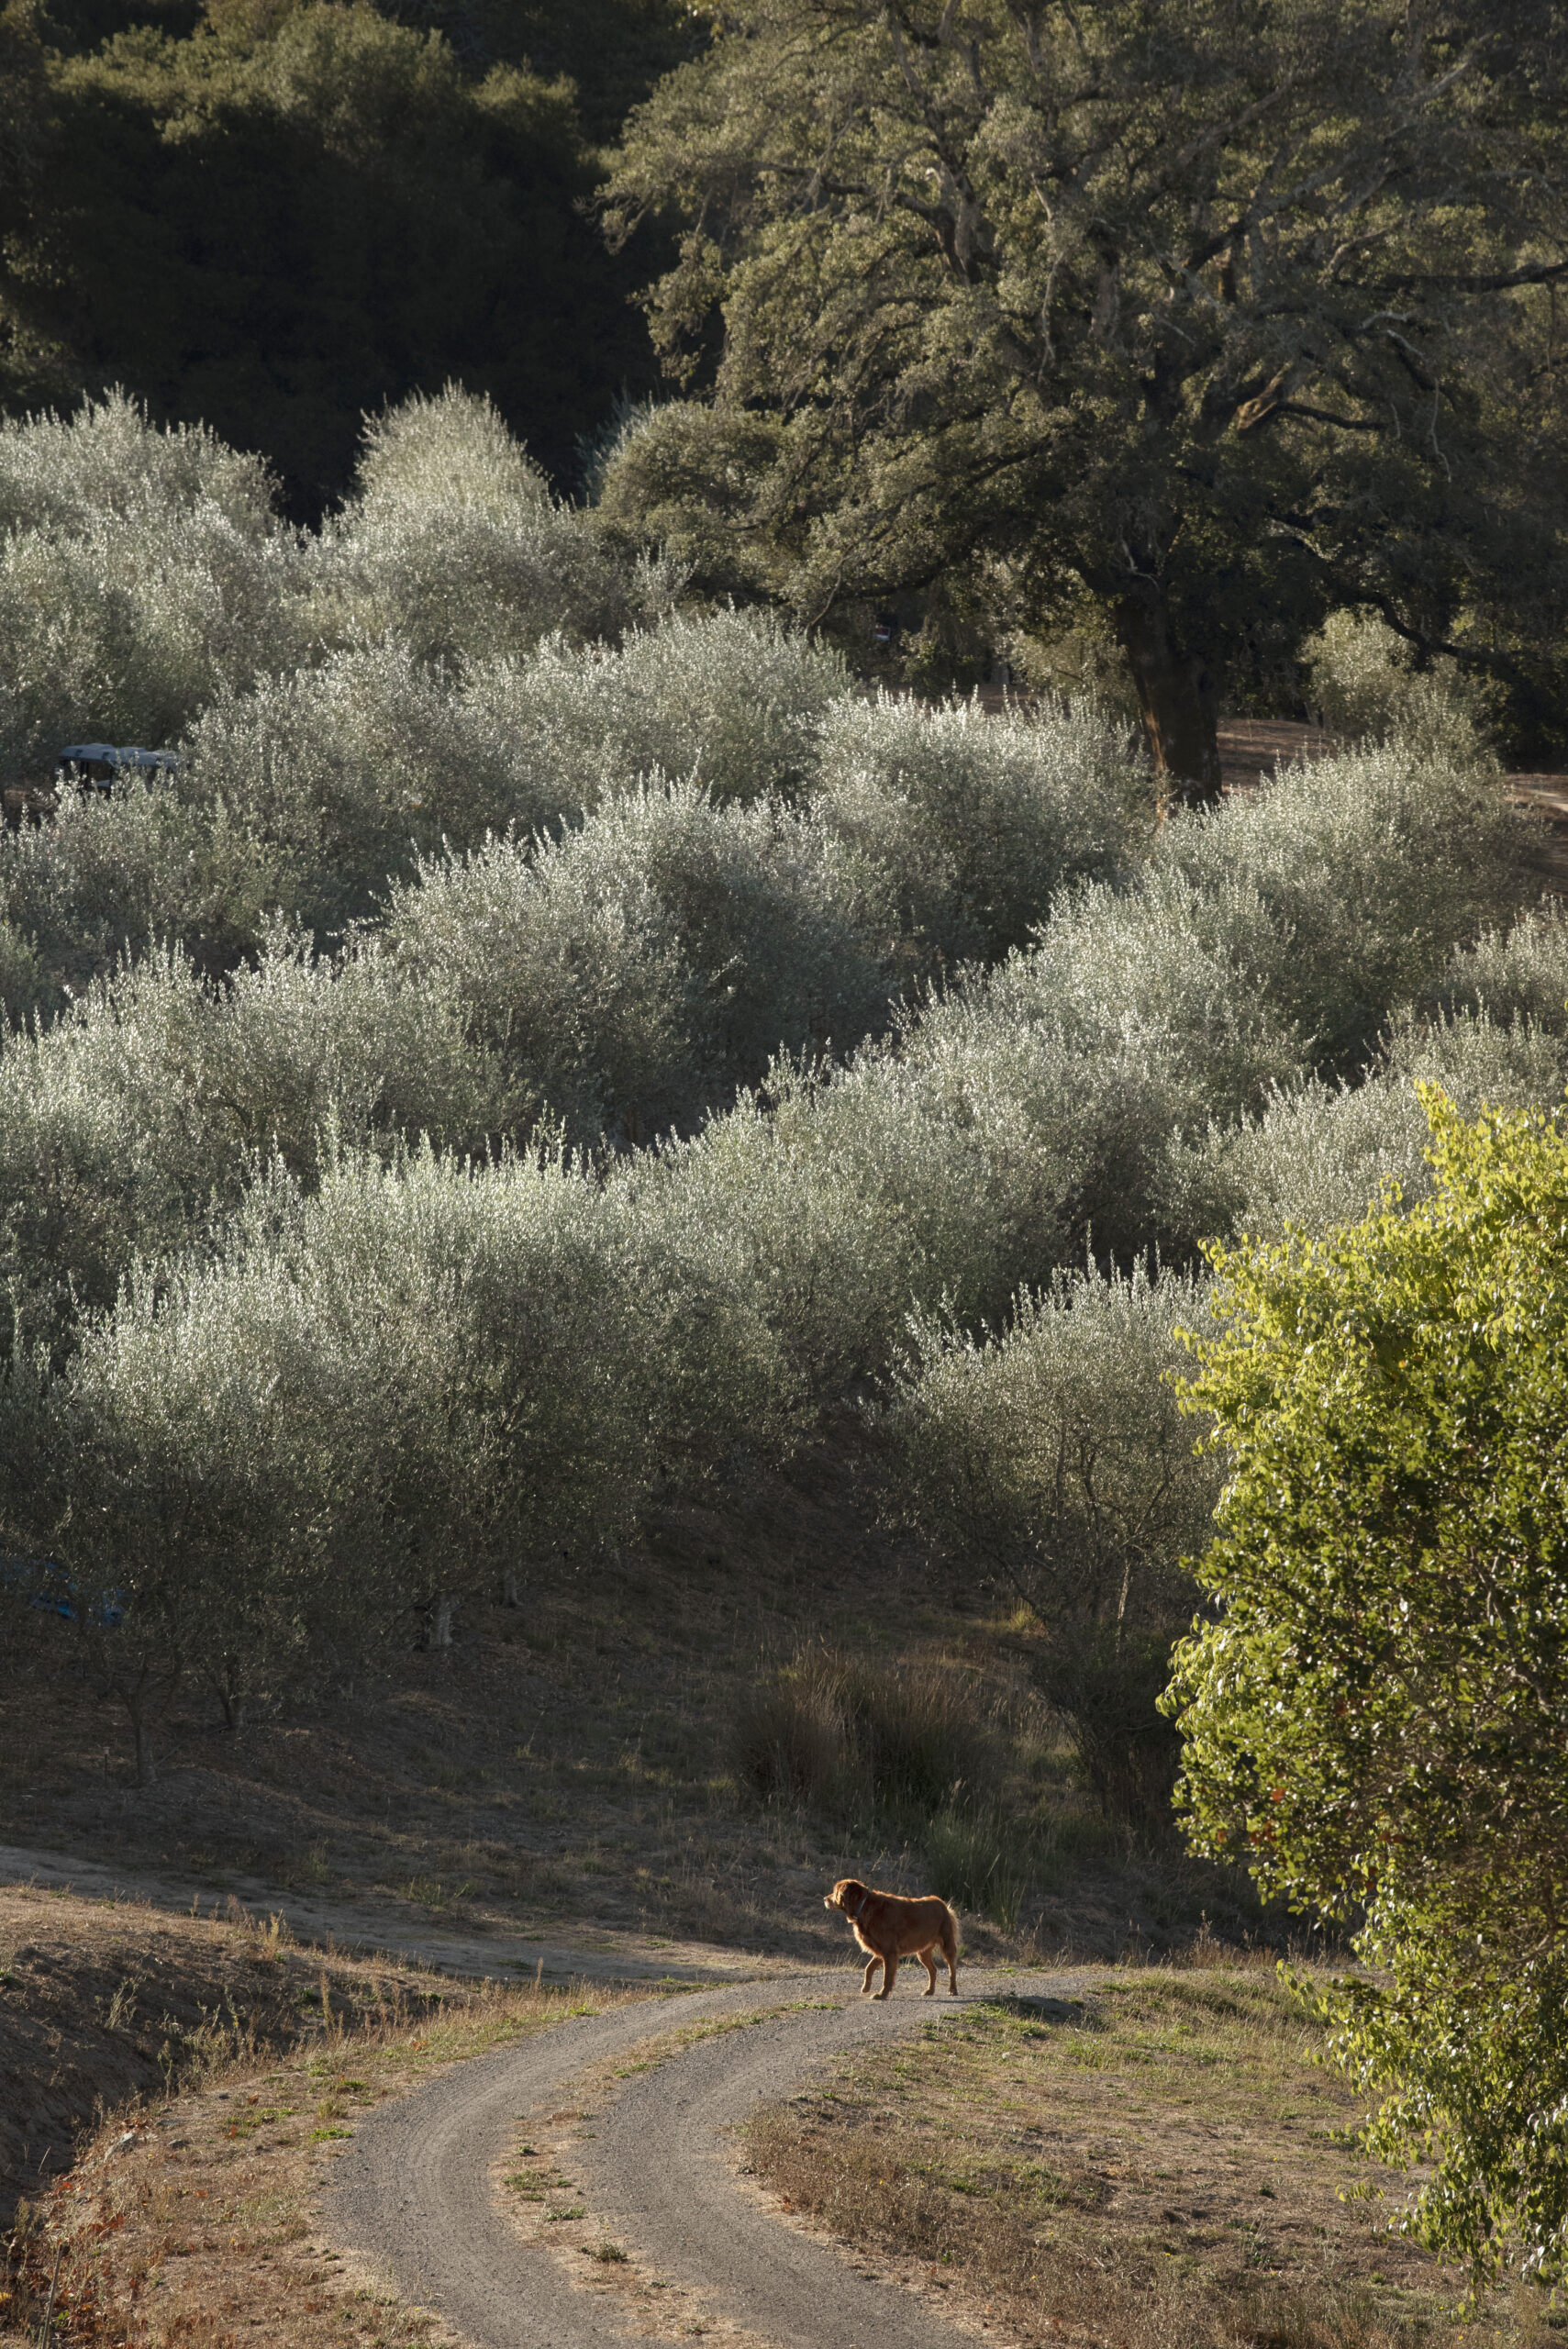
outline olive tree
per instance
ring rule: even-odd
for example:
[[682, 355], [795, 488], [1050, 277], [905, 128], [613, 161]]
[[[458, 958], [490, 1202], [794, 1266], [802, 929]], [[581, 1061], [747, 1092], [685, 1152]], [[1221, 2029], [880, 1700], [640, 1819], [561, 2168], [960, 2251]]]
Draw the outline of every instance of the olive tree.
[[913, 1317], [909, 1350], [896, 1369], [884, 1427], [891, 1444], [886, 1504], [963, 1568], [1030, 1609], [1044, 1628], [1035, 1666], [1043, 1689], [1069, 1723], [1087, 1776], [1105, 1806], [1125, 1815], [1150, 1815], [1169, 1797], [1176, 1742], [1155, 1708], [1175, 1633], [1190, 1617], [1196, 1594], [1184, 1559], [1205, 1541], [1220, 1479], [1215, 1461], [1197, 1458], [1171, 1376], [1183, 1356], [1178, 1330], [1205, 1317], [1203, 1284], [1170, 1275], [1155, 1280], [1141, 1259], [1129, 1275], [1061, 1274], [1045, 1291], [1019, 1293], [1006, 1324], [993, 1337], [973, 1335], [939, 1315]]

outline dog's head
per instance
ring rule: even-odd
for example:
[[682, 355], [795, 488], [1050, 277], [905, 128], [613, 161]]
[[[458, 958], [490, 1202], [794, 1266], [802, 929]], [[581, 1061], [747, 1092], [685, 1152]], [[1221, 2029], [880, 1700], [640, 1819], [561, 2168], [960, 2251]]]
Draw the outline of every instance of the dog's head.
[[831, 1893], [824, 1898], [824, 1908], [848, 1912], [858, 1909], [867, 1895], [867, 1887], [858, 1879], [840, 1879], [835, 1885]]

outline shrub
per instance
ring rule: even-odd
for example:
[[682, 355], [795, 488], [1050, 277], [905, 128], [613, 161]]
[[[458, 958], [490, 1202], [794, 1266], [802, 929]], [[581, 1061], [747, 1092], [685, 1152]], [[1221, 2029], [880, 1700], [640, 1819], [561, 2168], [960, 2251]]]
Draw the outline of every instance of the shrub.
[[1385, 2099], [1368, 2138], [1388, 2158], [1430, 2164], [1405, 2224], [1422, 2243], [1485, 2274], [1507, 2254], [1535, 2275], [1557, 2273], [1568, 2243], [1568, 2171], [1560, 2121], [1568, 2083], [1561, 2016], [1568, 1953], [1564, 1924], [1562, 1599], [1568, 1537], [1565, 1481], [1568, 1147], [1560, 1121], [1539, 1111], [1489, 1113], [1470, 1127], [1435, 1088], [1426, 1093], [1435, 1144], [1432, 1196], [1407, 1216], [1378, 1207], [1315, 1244], [1302, 1238], [1215, 1253], [1221, 1327], [1203, 1346], [1190, 1403], [1228, 1448], [1229, 1471], [1202, 1578], [1222, 1612], [1180, 1650], [1170, 1703], [1184, 1735], [1184, 1802], [1195, 1849], [1249, 1867], [1264, 1892], [1347, 1923], [1365, 1970], [1322, 1994], [1359, 2087]]
[[980, 1911], [1008, 1932], [1015, 1930], [1029, 1881], [1028, 1859], [1014, 1817], [1004, 1808], [978, 1808], [955, 1801], [935, 1815], [925, 1829], [923, 1843], [933, 1888], [951, 1903]]
[[1192, 1608], [1192, 1586], [1183, 1559], [1204, 1542], [1219, 1481], [1213, 1463], [1196, 1458], [1171, 1383], [1183, 1356], [1179, 1330], [1206, 1317], [1202, 1286], [1181, 1276], [1151, 1281], [1142, 1262], [1129, 1275], [1062, 1275], [1041, 1295], [1020, 1294], [1009, 1322], [994, 1341], [980, 1341], [945, 1319], [914, 1318], [911, 1352], [895, 1372], [884, 1423], [891, 1452], [884, 1489], [888, 1510], [984, 1582], [1026, 1601], [1044, 1628], [1035, 1668], [1043, 1692], [1062, 1715], [1095, 1797], [1117, 1816], [1151, 1816], [1163, 1805], [1175, 1772], [1175, 1744], [1155, 1708], [1172, 1638]]
[[480, 1047], [471, 1044], [452, 991], [431, 980], [412, 985], [384, 959], [367, 952], [335, 972], [279, 934], [258, 961], [220, 992], [206, 986], [180, 954], [161, 951], [95, 985], [44, 1035], [13, 1039], [0, 1061], [0, 1246], [6, 1269], [43, 1328], [79, 1301], [106, 1305], [135, 1258], [178, 1251], [239, 1201], [251, 1168], [278, 1152], [299, 1179], [314, 1182], [324, 1136], [394, 1152], [405, 1132], [477, 1150], [510, 1122], [500, 1074]]
[[1560, 903], [1548, 900], [1539, 910], [1528, 912], [1504, 930], [1489, 927], [1471, 946], [1458, 950], [1451, 958], [1439, 987], [1440, 1000], [1451, 1010], [1474, 1009], [1498, 1023], [1525, 1019], [1555, 1036], [1568, 1032], [1568, 919]]
[[228, 450], [203, 427], [155, 429], [137, 405], [117, 393], [64, 420], [51, 414], [0, 423], [0, 765], [30, 781], [47, 775], [65, 744], [95, 738], [157, 745], [170, 740], [223, 683], [240, 686], [266, 669], [299, 660], [306, 645], [302, 541], [275, 518], [270, 477], [259, 461]]
[[[1232, 1118], [1301, 1068], [1302, 1043], [1271, 1002], [1271, 983], [1285, 952], [1259, 899], [1243, 886], [1216, 898], [1164, 874], [1146, 892], [1092, 887], [1062, 902], [1034, 952], [1014, 956], [989, 976], [972, 975], [906, 1028], [896, 1076], [883, 1067], [874, 1081], [897, 1090], [921, 1140], [949, 1130], [964, 1154], [968, 1184], [986, 1196], [982, 1226], [992, 1251], [984, 1277], [963, 1288], [961, 1310], [999, 1316], [1019, 1281], [1038, 1283], [1092, 1246], [1100, 1257], [1129, 1256], [1164, 1236], [1159, 1219], [1164, 1159], [1173, 1128], [1203, 1130], [1212, 1117]], [[918, 1150], [904, 1150], [911, 1172], [923, 1163]]]
[[738, 1715], [735, 1730], [736, 1763], [742, 1777], [762, 1799], [810, 1808], [848, 1821], [868, 1822], [878, 1813], [935, 1813], [950, 1801], [955, 1788], [985, 1784], [992, 1769], [989, 1743], [975, 1714], [973, 1692], [959, 1676], [932, 1666], [875, 1666], [823, 1649], [806, 1651], [755, 1691]]
[[1163, 827], [1155, 847], [1149, 885], [1173, 873], [1207, 896], [1252, 892], [1279, 933], [1278, 957], [1264, 977], [1279, 1017], [1295, 1024], [1325, 1073], [1355, 1071], [1391, 1010], [1430, 993], [1454, 948], [1465, 946], [1489, 923], [1513, 912], [1530, 886], [1530, 828], [1509, 809], [1488, 772], [1397, 743], [1303, 764], [1255, 794], [1234, 797], [1214, 813], [1187, 813]]
[[813, 812], [834, 834], [869, 901], [883, 907], [882, 926], [917, 943], [929, 963], [947, 966], [973, 955], [994, 960], [1024, 941], [1066, 883], [1118, 876], [1152, 827], [1152, 788], [1130, 737], [1086, 706], [988, 718], [976, 704], [951, 703], [936, 709], [880, 696], [874, 702], [847, 696], [833, 707], [823, 726]]
[[997, 1207], [984, 1150], [961, 1122], [943, 1117], [885, 1054], [872, 1053], [817, 1077], [779, 1063], [762, 1090], [692, 1139], [636, 1154], [615, 1171], [615, 1187], [649, 1227], [675, 1236], [688, 1227], [710, 1231], [737, 1284], [754, 1296], [807, 1395], [818, 1405], [883, 1369], [895, 1351], [912, 1304], [936, 1305], [950, 1292], [966, 1311], [983, 1312], [996, 1286], [998, 1265], [1018, 1243]]
[[1418, 668], [1415, 651], [1373, 612], [1335, 611], [1302, 649], [1310, 672], [1310, 694], [1324, 726], [1351, 740], [1399, 741], [1412, 751], [1460, 765], [1486, 761], [1488, 735], [1484, 691], [1451, 658], [1440, 657]]
[[0, 834], [0, 914], [29, 945], [36, 974], [7, 1005], [13, 1019], [28, 1011], [52, 1017], [126, 953], [144, 951], [155, 941], [175, 943], [202, 974], [217, 977], [259, 948], [277, 908], [292, 907], [299, 894], [298, 864], [287, 846], [258, 837], [221, 797], [206, 805], [193, 804], [164, 782], [130, 780], [107, 798], [65, 793], [52, 822]]
[[0, 914], [0, 1018], [9, 1024], [21, 1023], [54, 1004], [55, 993], [39, 958], [35, 942], [10, 920]]
[[508, 1061], [527, 1118], [558, 1115], [573, 1143], [636, 1141], [684, 1127], [762, 1077], [775, 1052], [820, 1053], [832, 1037], [856, 1037], [885, 1013], [889, 984], [854, 927], [814, 825], [770, 802], [719, 808], [695, 785], [658, 785], [605, 802], [577, 828], [533, 848], [495, 840], [475, 854], [423, 864], [417, 886], [395, 889], [384, 934], [387, 951], [411, 974], [443, 974], [455, 983], [477, 1029]]
[[721, 409], [705, 401], [674, 400], [640, 402], [628, 408], [593, 452], [588, 486], [603, 523], [628, 546], [658, 546], [690, 573], [694, 591], [705, 596], [777, 595], [786, 587], [787, 563], [769, 543], [766, 531], [750, 528], [758, 490], [779, 451], [782, 436], [778, 420], [754, 411]]
[[88, 518], [77, 532], [42, 528], [0, 539], [0, 764], [28, 781], [48, 776], [64, 745], [88, 739], [158, 746], [171, 741], [224, 685], [240, 688], [269, 668], [291, 665], [302, 650], [303, 627], [297, 597], [300, 556], [293, 540], [281, 534], [259, 537], [211, 505], [174, 515], [157, 511]]
[[660, 1456], [661, 1303], [597, 1186], [561, 1162], [534, 1157], [466, 1168], [423, 1151], [385, 1167], [365, 1157], [339, 1157], [307, 1196], [279, 1168], [248, 1193], [213, 1257], [133, 1270], [111, 1307], [86, 1319], [63, 1374], [51, 1380], [41, 1356], [26, 1357], [4, 1397], [12, 1422], [49, 1440], [6, 1451], [5, 1532], [85, 1590], [115, 1588], [125, 1606], [125, 1635], [111, 1678], [143, 1745], [141, 1691], [199, 1664], [234, 1706], [352, 1668], [408, 1627], [408, 1609], [572, 1554], [582, 1559], [627, 1526]]
[[223, 806], [295, 874], [293, 909], [318, 934], [333, 933], [371, 912], [391, 877], [411, 872], [420, 855], [476, 843], [519, 818], [532, 822], [542, 811], [528, 802], [519, 805], [506, 759], [443, 676], [419, 666], [397, 645], [387, 643], [336, 653], [319, 667], [265, 681], [246, 696], [220, 696], [205, 709], [184, 740], [188, 764], [177, 779], [181, 795], [206, 807]]
[[418, 661], [456, 657], [481, 660], [518, 652], [558, 630], [580, 641], [609, 637], [667, 610], [680, 582], [658, 561], [618, 554], [590, 514], [558, 502], [488, 402], [450, 385], [433, 399], [418, 394], [367, 426], [355, 495], [322, 532], [315, 569], [315, 608], [321, 633], [338, 642], [394, 634]]
[[187, 516], [210, 508], [241, 535], [261, 540], [275, 532], [274, 485], [261, 458], [232, 450], [203, 424], [154, 428], [142, 406], [117, 388], [100, 400], [88, 399], [68, 418], [50, 411], [24, 417], [0, 417], [0, 533], [40, 531], [89, 535], [108, 516], [127, 522], [126, 552], [138, 520], [148, 515]]
[[814, 769], [819, 727], [849, 682], [841, 659], [770, 615], [725, 609], [701, 616], [676, 615], [659, 627], [635, 629], [620, 647], [578, 649], [552, 639], [529, 658], [475, 666], [464, 687], [471, 705], [540, 805], [553, 792], [553, 807], [569, 811], [593, 806], [607, 791], [628, 788], [653, 773], [703, 783], [717, 802], [792, 793], [805, 786]]
[[1489, 1106], [1510, 1108], [1555, 1102], [1568, 1085], [1568, 1041], [1524, 1018], [1498, 1025], [1485, 1015], [1462, 1013], [1429, 1023], [1402, 1019], [1390, 1032], [1380, 1057], [1358, 1085], [1315, 1081], [1278, 1094], [1260, 1116], [1229, 1129], [1212, 1129], [1202, 1144], [1173, 1140], [1162, 1182], [1162, 1221], [1191, 1247], [1206, 1238], [1278, 1238], [1292, 1225], [1314, 1234], [1358, 1219], [1392, 1182], [1407, 1208], [1429, 1194], [1429, 1129], [1417, 1092], [1420, 1082], [1439, 1083], [1467, 1116]]

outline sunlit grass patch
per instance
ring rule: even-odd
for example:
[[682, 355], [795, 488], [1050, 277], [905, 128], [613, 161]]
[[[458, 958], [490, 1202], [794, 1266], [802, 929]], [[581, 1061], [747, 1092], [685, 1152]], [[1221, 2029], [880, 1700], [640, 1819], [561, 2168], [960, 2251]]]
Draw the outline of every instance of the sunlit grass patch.
[[[1401, 2182], [1362, 2157], [1353, 2139], [1361, 2108], [1342, 2077], [1318, 2064], [1319, 2033], [1289, 1992], [1267, 1970], [1207, 1968], [1199, 1974], [1123, 1970], [1092, 1978], [1081, 1999], [1005, 1998], [927, 2026], [919, 2038], [846, 2063], [839, 2076], [759, 2117], [750, 2131], [750, 2161], [786, 2210], [858, 2248], [902, 2257], [925, 2288], [1000, 2319], [1022, 2343], [1114, 2339], [1129, 2349], [1388, 2349], [1455, 2336], [1461, 2281], [1391, 2231]], [[1551, 2338], [1544, 2295], [1519, 2293], [1496, 2303], [1462, 2335], [1469, 2345]]]

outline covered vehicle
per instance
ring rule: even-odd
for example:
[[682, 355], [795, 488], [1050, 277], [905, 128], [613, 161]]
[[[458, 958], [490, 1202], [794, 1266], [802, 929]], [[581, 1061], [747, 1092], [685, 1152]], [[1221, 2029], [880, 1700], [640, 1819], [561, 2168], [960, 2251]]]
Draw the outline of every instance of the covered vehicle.
[[60, 781], [74, 783], [79, 789], [109, 795], [122, 774], [149, 770], [172, 770], [182, 763], [180, 753], [169, 749], [150, 750], [135, 746], [120, 747], [100, 742], [67, 746], [60, 754], [57, 771]]

